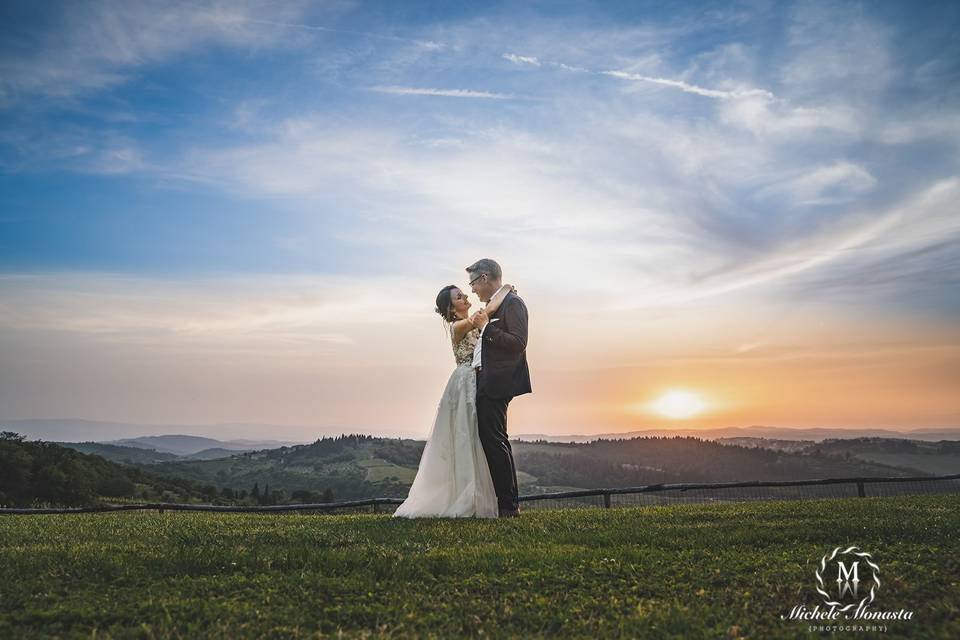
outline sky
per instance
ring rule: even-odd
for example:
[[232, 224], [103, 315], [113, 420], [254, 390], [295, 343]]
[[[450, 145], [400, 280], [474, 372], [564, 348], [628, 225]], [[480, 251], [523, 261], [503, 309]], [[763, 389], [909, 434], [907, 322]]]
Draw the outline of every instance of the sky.
[[587, 434], [654, 428], [696, 429], [735, 426], [923, 428], [960, 426], [960, 39], [960, 4], [953, 2], [236, 2], [4, 2], [0, 11], [0, 419], [61, 418], [171, 424], [275, 424], [258, 436], [309, 440], [331, 430], [426, 438], [455, 360], [433, 299], [447, 283], [469, 288], [464, 268], [481, 257], [495, 258], [530, 310], [529, 359], [533, 392], [510, 403], [510, 433]]

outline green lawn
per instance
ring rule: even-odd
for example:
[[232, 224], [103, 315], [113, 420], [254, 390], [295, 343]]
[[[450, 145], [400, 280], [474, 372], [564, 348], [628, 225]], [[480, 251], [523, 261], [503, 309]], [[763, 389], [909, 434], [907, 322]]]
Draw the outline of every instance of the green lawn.
[[628, 508], [528, 511], [520, 519], [400, 521], [383, 515], [267, 515], [140, 512], [0, 517], [0, 637], [124, 638], [351, 637], [624, 637], [731, 638], [810, 637], [806, 623], [780, 620], [796, 604], [818, 605], [813, 568], [835, 546], [856, 545], [873, 554], [883, 577], [873, 610], [914, 609], [913, 621], [887, 621], [887, 633], [838, 633], [834, 636], [960, 638], [960, 496], [912, 496]]
[[370, 482], [378, 482], [389, 477], [395, 477], [398, 481], [411, 485], [416, 475], [416, 469], [400, 466], [385, 460], [377, 458], [370, 458], [356, 461], [356, 464], [366, 469], [365, 481]]

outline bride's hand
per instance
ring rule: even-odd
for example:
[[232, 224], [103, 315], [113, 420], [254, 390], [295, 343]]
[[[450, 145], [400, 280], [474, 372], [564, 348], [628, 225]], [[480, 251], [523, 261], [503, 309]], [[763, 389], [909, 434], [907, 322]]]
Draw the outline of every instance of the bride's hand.
[[488, 318], [487, 314], [484, 309], [479, 310], [470, 317], [471, 322], [475, 328], [482, 328], [488, 322]]

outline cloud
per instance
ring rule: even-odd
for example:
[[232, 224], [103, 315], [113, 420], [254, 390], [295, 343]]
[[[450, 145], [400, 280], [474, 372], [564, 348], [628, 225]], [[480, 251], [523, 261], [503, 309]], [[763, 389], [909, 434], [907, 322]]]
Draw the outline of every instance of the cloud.
[[923, 141], [933, 140], [947, 143], [952, 142], [955, 146], [960, 145], [960, 113], [955, 112], [939, 113], [927, 113], [918, 113], [911, 118], [890, 118], [881, 123], [877, 138], [885, 144], [894, 145], [907, 144]]
[[770, 92], [760, 89], [720, 90], [701, 87], [677, 80], [655, 77], [644, 76], [620, 71], [611, 70], [598, 72], [604, 75], [624, 79], [651, 83], [676, 88], [688, 93], [725, 100], [747, 98], [760, 98], [771, 100], [776, 97]]
[[402, 95], [421, 95], [447, 97], [488, 99], [505, 100], [515, 99], [516, 96], [506, 94], [483, 91], [464, 89], [447, 89], [425, 88], [394, 86], [373, 86], [370, 90], [382, 93], [386, 93]]
[[13, 172], [28, 171], [65, 170], [88, 174], [119, 175], [142, 171], [157, 170], [147, 159], [141, 144], [131, 136], [107, 129], [63, 125], [49, 130], [33, 131], [16, 129], [0, 130], [0, 150], [5, 147], [14, 152], [6, 156], [0, 156], [0, 168]]
[[773, 102], [764, 98], [746, 97], [742, 99], [729, 101], [723, 104], [719, 115], [721, 122], [750, 131], [760, 136], [778, 137], [782, 138], [806, 135], [820, 131], [831, 134], [844, 134], [851, 139], [860, 135], [864, 127], [862, 115], [855, 109], [844, 104], [805, 106], [794, 106], [789, 102], [784, 100]]
[[716, 280], [716, 284], [700, 288], [700, 295], [711, 296], [758, 285], [776, 285], [765, 289], [768, 295], [793, 299], [801, 293], [808, 302], [827, 296], [847, 296], [847, 301], [872, 298], [876, 292], [867, 286], [877, 268], [884, 268], [889, 282], [891, 270], [908, 269], [919, 281], [924, 270], [929, 274], [938, 270], [936, 255], [930, 255], [923, 268], [915, 261], [908, 267], [900, 263], [901, 257], [922, 255], [925, 248], [934, 247], [949, 238], [956, 242], [960, 231], [953, 219], [953, 204], [960, 196], [960, 176], [939, 181], [885, 209], [877, 210], [867, 209], [825, 225], [816, 232], [783, 244], [775, 250], [752, 261], [714, 272], [702, 278], [703, 283]]
[[522, 56], [511, 53], [506, 53], [501, 57], [516, 64], [527, 64], [539, 67], [540, 63], [536, 57]]
[[[855, 110], [841, 104], [833, 105], [797, 106], [765, 89], [754, 88], [726, 89], [709, 88], [676, 79], [637, 74], [621, 70], [594, 71], [588, 68], [550, 61], [541, 61], [536, 58], [504, 54], [503, 57], [519, 64], [534, 64], [538, 67], [550, 66], [576, 72], [601, 75], [674, 88], [683, 92], [719, 100], [725, 103], [720, 109], [721, 121], [763, 136], [790, 137], [818, 130], [857, 134], [861, 131], [861, 123]], [[892, 130], [887, 136], [893, 138], [902, 134]], [[739, 56], [745, 55], [740, 49], [734, 48]], [[723, 51], [729, 53], [729, 47]]]
[[430, 40], [422, 40], [366, 31], [362, 31], [299, 23], [281, 22], [273, 20], [268, 20], [252, 18], [248, 18], [248, 21], [252, 23], [312, 31], [316, 31], [354, 35], [358, 35], [371, 38], [411, 43], [415, 44], [425, 49], [435, 51], [443, 49], [446, 45], [443, 43]]
[[34, 36], [29, 48], [22, 51], [7, 51], [0, 59], [0, 108], [34, 96], [64, 99], [116, 85], [124, 81], [139, 67], [164, 61], [201, 45], [212, 44], [248, 48], [291, 46], [293, 42], [284, 31], [267, 31], [256, 25], [256, 19], [265, 17], [292, 18], [301, 14], [305, 4], [297, 2], [273, 6], [251, 1], [177, 4], [165, 2], [98, 2], [77, 4], [69, 3], [61, 23], [56, 28]]
[[[0, 309], [0, 329], [20, 331], [51, 331], [86, 335], [110, 341], [191, 345], [210, 343], [251, 344], [266, 340], [347, 344], [355, 342], [383, 308], [379, 291], [398, 286], [392, 278], [375, 280], [328, 276], [205, 276], [183, 279], [96, 272], [63, 272], [54, 274], [0, 274], [0, 289], [5, 297]], [[418, 305], [409, 300], [391, 305], [391, 313], [399, 323], [424, 315], [428, 305]], [[406, 285], [415, 290], [423, 286], [412, 280]], [[433, 288], [427, 285], [423, 299], [427, 299]]]
[[[590, 271], [575, 275], [573, 283], [599, 304], [650, 309], [781, 281], [845, 254], [832, 249], [826, 228], [844, 232], [884, 201], [895, 202], [923, 191], [934, 178], [908, 183], [887, 180], [889, 169], [854, 144], [875, 131], [873, 115], [847, 103], [847, 93], [804, 92], [800, 74], [784, 96], [755, 45], [719, 44], [693, 60], [670, 40], [706, 27], [694, 24], [622, 29], [572, 29], [554, 22], [534, 33], [519, 28], [490, 34], [488, 21], [466, 21], [427, 27], [410, 40], [446, 43], [443, 55], [428, 67], [431, 86], [373, 85], [372, 91], [397, 95], [473, 98], [482, 101], [520, 99], [514, 93], [443, 87], [443, 79], [502, 69], [503, 59], [535, 69], [578, 70], [579, 75], [522, 73], [523, 91], [549, 93], [550, 100], [530, 101], [507, 113], [498, 104], [465, 118], [454, 101], [435, 101], [429, 114], [370, 108], [355, 118], [307, 104], [291, 119], [262, 113], [255, 97], [242, 100], [226, 122], [245, 135], [207, 139], [159, 170], [224, 190], [231, 198], [281, 198], [305, 219], [303, 236], [270, 241], [291, 251], [307, 252], [320, 242], [370, 252], [364, 268], [375, 269], [402, 254], [413, 261], [460, 262], [459, 255], [494, 245], [548, 292], [556, 293], [538, 266], [559, 254], [591, 264]], [[673, 89], [639, 99], [615, 82], [612, 78]], [[256, 16], [245, 22], [284, 22], [275, 26], [310, 32], [312, 25]], [[624, 302], [616, 297], [622, 282], [634, 282], [643, 293]], [[805, 260], [804, 243], [833, 258], [822, 262]], [[710, 99], [685, 101], [683, 110], [673, 109], [684, 93]], [[888, 127], [890, 139], [916, 138]], [[823, 208], [823, 216], [805, 215], [810, 204]], [[560, 55], [583, 66], [550, 61]], [[450, 237], [465, 237], [463, 246], [451, 246]], [[123, 155], [106, 153], [122, 166]]]
[[763, 199], [785, 195], [793, 204], [802, 206], [832, 204], [851, 200], [861, 194], [871, 190], [877, 185], [877, 179], [862, 167], [846, 161], [839, 161], [829, 165], [821, 166], [809, 171], [763, 188], [756, 193], [756, 198]]
[[[737, 88], [706, 87], [683, 79], [638, 73], [624, 69], [597, 71], [582, 65], [573, 65], [540, 58], [507, 53], [501, 56], [517, 64], [526, 64], [542, 68], [551, 67], [580, 73], [600, 75], [673, 88], [683, 92], [715, 99], [720, 102], [718, 114], [722, 123], [749, 131], [758, 136], [788, 138], [817, 132], [840, 133], [853, 137], [859, 136], [864, 130], [864, 111], [837, 99], [835, 95], [843, 91], [832, 90], [820, 95], [808, 92], [804, 93], [796, 82], [789, 85], [793, 93], [802, 96], [801, 100], [779, 96], [767, 89], [740, 86], [747, 81], [737, 81], [724, 73], [724, 69], [755, 70], [759, 63], [750, 57], [746, 48], [738, 43], [730, 43], [693, 58], [688, 68], [680, 76], [702, 73], [723, 85], [732, 85]], [[893, 140], [924, 131], [950, 129], [952, 125], [942, 123], [937, 128], [918, 119], [894, 128], [884, 128], [883, 137]], [[651, 53], [632, 61], [631, 68], [652, 68], [663, 64], [659, 54]]]
[[843, 92], [847, 98], [858, 102], [880, 97], [897, 74], [897, 64], [893, 54], [892, 25], [882, 23], [869, 12], [864, 12], [861, 7], [847, 3], [806, 2], [793, 5], [788, 10], [785, 49], [790, 55], [778, 69], [782, 85], [796, 97]]
[[579, 72], [589, 72], [589, 70], [582, 67], [568, 65], [563, 63], [547, 63], [549, 64], [553, 64], [563, 69], [568, 71]]
[[[403, 259], [416, 264], [457, 264], [463, 254], [484, 253], [483, 246], [496, 246], [527, 285], [548, 296], [557, 293], [540, 267], [559, 255], [574, 263], [590, 264], [590, 269], [569, 274], [564, 282], [600, 308], [653, 310], [779, 283], [850, 257], [850, 251], [893, 230], [893, 224], [876, 209], [853, 208], [821, 221], [789, 216], [795, 206], [851, 202], [881, 185], [866, 168], [843, 159], [797, 171], [790, 150], [725, 137], [719, 129], [694, 130], [670, 119], [646, 118], [581, 109], [577, 114], [589, 135], [546, 137], [514, 129], [462, 130], [456, 145], [419, 144], [403, 135], [404, 125], [330, 129], [320, 116], [283, 123], [273, 141], [198, 155], [193, 162], [229, 188], [336, 201], [354, 211], [376, 211], [376, 217], [335, 235], [343, 243], [378, 249], [382, 260]], [[780, 214], [762, 222], [726, 217], [749, 203], [731, 199], [750, 172], [760, 187], [747, 195]], [[616, 298], [624, 281], [631, 281], [643, 295]], [[903, 211], [927, 208], [922, 198], [902, 206]], [[911, 238], [916, 223], [895, 233]], [[609, 155], [610, 147], [621, 150], [615, 159]], [[354, 206], [351, 194], [365, 194]], [[464, 237], [463, 243], [448, 245], [454, 237]]]

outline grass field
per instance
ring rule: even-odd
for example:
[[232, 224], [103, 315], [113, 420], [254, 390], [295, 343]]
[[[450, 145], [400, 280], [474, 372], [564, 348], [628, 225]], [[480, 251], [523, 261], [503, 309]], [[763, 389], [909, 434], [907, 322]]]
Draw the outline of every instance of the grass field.
[[412, 483], [416, 475], [416, 469], [412, 469], [400, 466], [379, 458], [372, 458], [358, 461], [355, 463], [366, 469], [366, 475], [365, 480], [368, 482], [378, 482], [389, 477], [394, 477], [399, 481], [408, 484]]
[[780, 620], [796, 604], [819, 604], [813, 571], [820, 558], [837, 546], [856, 545], [872, 554], [884, 577], [873, 610], [914, 610], [912, 621], [888, 621], [886, 633], [839, 633], [835, 636], [960, 638], [960, 495], [921, 496], [526, 512], [520, 519], [399, 521], [383, 515], [269, 515], [132, 512], [112, 514], [0, 516], [0, 638], [407, 637], [620, 637], [735, 638], [810, 637], [806, 622]]

